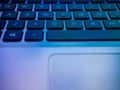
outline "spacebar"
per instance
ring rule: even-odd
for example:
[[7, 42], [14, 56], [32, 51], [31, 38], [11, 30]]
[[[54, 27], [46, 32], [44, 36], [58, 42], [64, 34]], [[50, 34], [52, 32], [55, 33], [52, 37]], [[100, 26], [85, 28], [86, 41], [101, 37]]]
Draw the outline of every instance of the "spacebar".
[[47, 41], [120, 41], [120, 30], [63, 30], [65, 31], [59, 30], [54, 31], [56, 30], [49, 30], [51, 31], [47, 31], [46, 36]]

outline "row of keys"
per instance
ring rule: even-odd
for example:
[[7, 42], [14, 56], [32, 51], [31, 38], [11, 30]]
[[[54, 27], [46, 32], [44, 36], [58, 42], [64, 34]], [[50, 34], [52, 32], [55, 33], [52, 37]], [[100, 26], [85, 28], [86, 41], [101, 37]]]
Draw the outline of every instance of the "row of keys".
[[[52, 31], [47, 31], [46, 36], [46, 40], [49, 41], [119, 41], [120, 39], [120, 34], [119, 36], [120, 31], [116, 30], [106, 31], [108, 30], [104, 31], [106, 30], [95, 30], [89, 31], [83, 30], [77, 31], [79, 30], [72, 30], [64, 31], [58, 30], [54, 31], [56, 30], [50, 30]], [[6, 31], [4, 35], [3, 40], [5, 42], [20, 42], [22, 39], [23, 35], [23, 31], [17, 31], [14, 30], [10, 31]], [[25, 41], [30, 41], [28, 42], [33, 41], [31, 42], [36, 41], [42, 41], [43, 39], [44, 34], [43, 31], [32, 30], [30, 31], [26, 31], [25, 37]], [[2, 34], [0, 31], [0, 35]]]
[[[11, 4], [12, 3], [25, 3], [27, 1], [29, 3], [40, 3], [43, 1], [41, 0], [11, 0]], [[46, 3], [57, 3], [59, 1], [61, 3], [71, 3], [74, 1], [72, 0], [43, 0], [45, 4]], [[79, 0], [75, 0], [76, 3], [88, 3], [90, 1], [93, 3], [104, 3], [105, 0]], [[120, 1], [120, 0], [106, 0], [108, 3], [119, 3]], [[10, 0], [0, 0], [0, 3], [8, 3]]]
[[[80, 12], [73, 12], [73, 18], [77, 20], [85, 20], [90, 19], [91, 16], [93, 20], [94, 18], [95, 20], [97, 19], [101, 20], [105, 19], [109, 19], [110, 16], [110, 19], [120, 19], [120, 12], [118, 11], [108, 11], [110, 12], [96, 11], [90, 12], [90, 14], [87, 12], [82, 11]], [[71, 20], [72, 18], [72, 13], [70, 12], [66, 12], [58, 11], [60, 12], [56, 12], [56, 14], [55, 14], [52, 12], [40, 12], [39, 11], [38, 16], [37, 18], [41, 20], [52, 20], [54, 18], [54, 14], [55, 15], [57, 20]], [[18, 15], [18, 12], [12, 12], [8, 11], [10, 12], [3, 12], [0, 18], [3, 20], [13, 20], [17, 19]], [[32, 20], [36, 19], [36, 13], [34, 12], [21, 12], [19, 18], [19, 19], [23, 20], [27, 20], [34, 19]]]
[[[116, 20], [106, 20], [102, 22], [103, 21], [95, 20], [88, 20], [84, 21], [84, 23], [79, 20], [69, 20], [65, 21], [65, 27], [69, 30], [77, 30], [75, 29], [82, 30], [84, 25], [87, 30], [99, 29], [97, 30], [102, 29], [103, 29], [103, 24], [106, 29], [118, 29], [119, 31], [120, 27], [120, 21]], [[64, 28], [64, 22], [60, 20], [50, 20], [46, 22], [46, 28], [49, 30], [63, 30]], [[13, 20], [15, 21], [9, 21], [7, 26], [6, 29], [11, 30], [23, 30], [25, 25], [25, 21], [19, 20], [21, 21], [17, 20]], [[43, 30], [45, 22], [44, 24], [44, 21], [41, 21], [37, 20], [35, 21], [28, 21], [27, 25], [27, 29], [30, 30]], [[3, 27], [4, 29], [5, 21], [0, 21], [0, 28], [2, 31]]]
[[[117, 4], [102, 4], [101, 3], [99, 7], [99, 4], [86, 4], [84, 6], [86, 11], [99, 11], [100, 9], [100, 7], [101, 5], [101, 8], [103, 11], [116, 10], [118, 6], [119, 10], [120, 8], [120, 2], [119, 4], [115, 5]], [[19, 4], [17, 8], [18, 11], [32, 11], [33, 9], [33, 5], [31, 4]], [[14, 11], [15, 10], [15, 6], [17, 5], [14, 4], [1, 4], [0, 6], [0, 10], [5, 11]], [[52, 11], [66, 11], [67, 9], [65, 4], [53, 4], [51, 5]], [[48, 4], [36, 4], [35, 7], [34, 11], [49, 11], [50, 5]], [[71, 11], [82, 11], [83, 9], [81, 5], [82, 4], [68, 4], [68, 10]]]

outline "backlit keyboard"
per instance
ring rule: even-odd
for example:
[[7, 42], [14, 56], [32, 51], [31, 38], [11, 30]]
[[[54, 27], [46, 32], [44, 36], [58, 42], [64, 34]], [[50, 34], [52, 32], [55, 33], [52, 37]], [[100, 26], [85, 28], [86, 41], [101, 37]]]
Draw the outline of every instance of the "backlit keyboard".
[[90, 0], [40, 0], [0, 0], [0, 38], [1, 42], [20, 42], [22, 41], [27, 43], [28, 42], [41, 42], [45, 41], [49, 42], [66, 41], [120, 41], [120, 0]]

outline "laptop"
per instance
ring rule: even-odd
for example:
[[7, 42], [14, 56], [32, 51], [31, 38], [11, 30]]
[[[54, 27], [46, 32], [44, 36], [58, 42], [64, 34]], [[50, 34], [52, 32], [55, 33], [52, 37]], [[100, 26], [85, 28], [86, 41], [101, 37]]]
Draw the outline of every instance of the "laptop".
[[120, 28], [120, 0], [0, 0], [0, 90], [120, 90]]

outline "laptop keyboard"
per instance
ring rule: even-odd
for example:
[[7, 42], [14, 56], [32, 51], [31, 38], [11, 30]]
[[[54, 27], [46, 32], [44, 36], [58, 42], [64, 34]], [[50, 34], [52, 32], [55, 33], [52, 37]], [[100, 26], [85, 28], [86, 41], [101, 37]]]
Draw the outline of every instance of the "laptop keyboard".
[[64, 41], [120, 41], [120, 0], [90, 0], [60, 0], [0, 0], [0, 40], [3, 42], [21, 42], [22, 40], [26, 42], [41, 42], [44, 40], [49, 42]]

